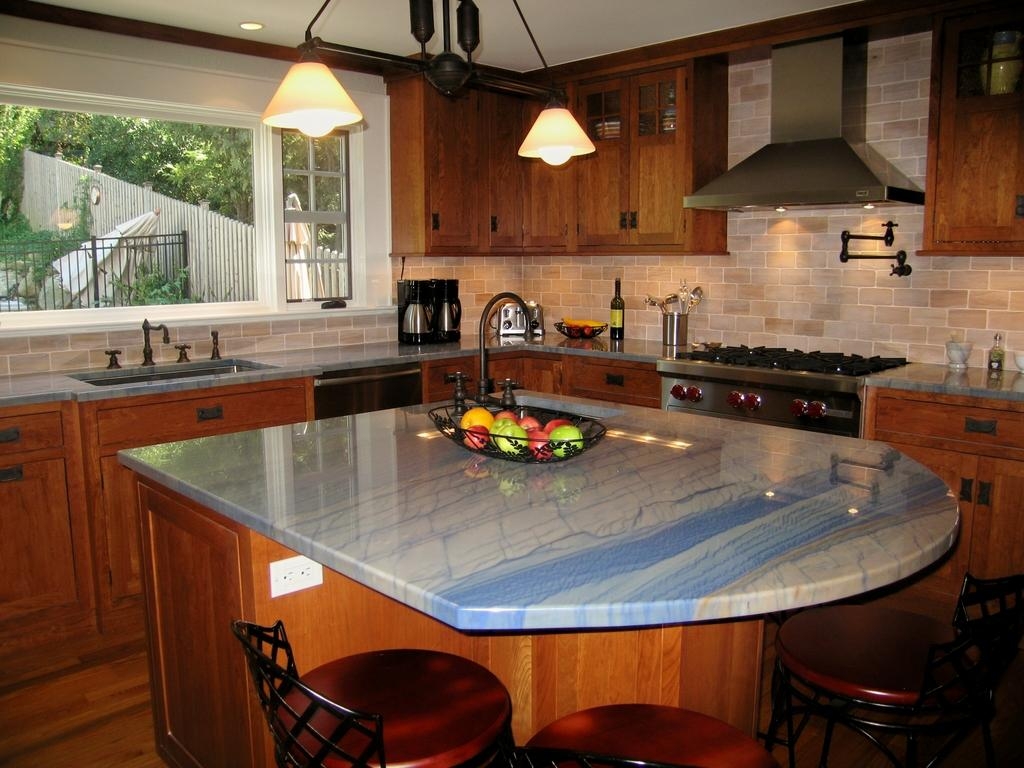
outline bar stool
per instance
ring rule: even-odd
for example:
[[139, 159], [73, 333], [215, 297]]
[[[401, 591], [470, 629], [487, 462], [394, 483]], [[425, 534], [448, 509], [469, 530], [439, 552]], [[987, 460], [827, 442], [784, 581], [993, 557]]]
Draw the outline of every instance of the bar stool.
[[[718, 766], [733, 768], [778, 768], [778, 764], [760, 743], [721, 720], [683, 708], [660, 705], [636, 704], [617, 704], [586, 709], [563, 717], [544, 727], [528, 741], [525, 752], [518, 752], [528, 765], [615, 765], [656, 766], [684, 765], [698, 768]], [[589, 762], [572, 762], [571, 753], [590, 756]], [[552, 750], [563, 750], [562, 760], [557, 753], [544, 755]]]
[[489, 670], [465, 658], [441, 652], [413, 649], [386, 650], [344, 656], [299, 676], [282, 621], [267, 627], [236, 619], [231, 629], [243, 647], [261, 706], [274, 739], [276, 762], [282, 768], [363, 767], [445, 768], [488, 764], [511, 749], [511, 702], [506, 688]]
[[[844, 725], [872, 743], [894, 765], [916, 766], [926, 738], [931, 745], [927, 766], [937, 766], [975, 728], [981, 728], [988, 768], [996, 766], [989, 724], [994, 714], [994, 690], [1015, 655], [1024, 629], [1024, 575], [982, 580], [966, 575], [952, 626], [922, 615], [877, 605], [834, 605], [806, 610], [784, 621], [776, 638], [777, 661], [773, 683], [773, 714], [765, 741], [769, 750], [775, 742], [787, 744], [790, 768], [795, 766], [795, 744], [811, 715], [825, 719], [825, 731], [819, 765], [826, 766], [835, 725]], [[888, 735], [902, 736], [907, 744], [902, 762], [886, 741]], [[784, 724], [786, 740], [777, 737]], [[796, 714], [802, 715], [799, 724], [793, 724]]]

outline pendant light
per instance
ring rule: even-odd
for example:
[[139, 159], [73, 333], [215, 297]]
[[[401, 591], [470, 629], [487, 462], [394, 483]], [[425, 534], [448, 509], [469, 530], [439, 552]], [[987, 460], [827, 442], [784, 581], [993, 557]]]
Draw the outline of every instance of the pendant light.
[[[595, 152], [595, 146], [566, 107], [563, 100], [557, 96], [552, 88], [552, 96], [540, 114], [518, 150], [519, 157], [538, 158], [552, 166], [564, 165], [571, 157], [589, 154]], [[512, 0], [518, 13], [543, 66], [545, 74], [549, 74], [548, 65], [524, 16], [517, 0]]]
[[[457, 15], [459, 45], [466, 55], [464, 60], [451, 49], [449, 0], [443, 0], [444, 52], [429, 59], [426, 54], [426, 44], [434, 33], [432, 0], [410, 0], [411, 32], [422, 48], [419, 58], [406, 57], [324, 41], [312, 35], [312, 28], [332, 1], [326, 0], [306, 28], [304, 42], [298, 46], [300, 61], [291, 67], [262, 116], [262, 121], [269, 126], [298, 130], [312, 137], [324, 136], [336, 128], [360, 122], [363, 118], [361, 111], [331, 71], [320, 59], [318, 52], [331, 52], [423, 73], [432, 86], [449, 97], [466, 85], [547, 100], [547, 104], [519, 149], [519, 156], [541, 159], [551, 165], [561, 165], [573, 156], [595, 152], [595, 147], [564, 104], [564, 97], [557, 89], [502, 75], [474, 65], [471, 56], [479, 41], [479, 12], [473, 0], [459, 0]], [[548, 75], [548, 66], [516, 0], [512, 1]]]

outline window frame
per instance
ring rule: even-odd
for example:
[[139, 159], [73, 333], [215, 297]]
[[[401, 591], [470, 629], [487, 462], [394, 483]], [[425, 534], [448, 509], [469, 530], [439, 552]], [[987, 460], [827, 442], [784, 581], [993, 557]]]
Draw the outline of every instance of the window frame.
[[[142, 42], [133, 38], [11, 18], [12, 23], [0, 35], [0, 98], [11, 103], [53, 109], [106, 112], [178, 121], [189, 120], [252, 129], [254, 159], [254, 209], [258, 269], [256, 301], [2, 313], [0, 335], [29, 332], [50, 333], [133, 326], [151, 313], [175, 322], [222, 320], [277, 320], [322, 315], [319, 302], [286, 302], [280, 139], [278, 132], [261, 124], [259, 115], [291, 63], [164, 43]], [[348, 313], [393, 311], [390, 248], [390, 190], [386, 91], [381, 77], [335, 70], [366, 115], [366, 122], [349, 130], [352, 275], [352, 295]]]

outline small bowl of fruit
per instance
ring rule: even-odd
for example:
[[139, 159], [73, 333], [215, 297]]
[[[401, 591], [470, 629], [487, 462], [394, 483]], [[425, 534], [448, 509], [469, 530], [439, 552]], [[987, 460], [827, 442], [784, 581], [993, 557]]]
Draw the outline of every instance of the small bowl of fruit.
[[562, 322], [556, 322], [554, 325], [558, 332], [570, 339], [584, 339], [597, 337], [606, 330], [609, 324], [591, 320], [576, 320], [563, 318]]
[[582, 416], [537, 407], [521, 406], [500, 410], [478, 406], [456, 409], [453, 405], [430, 410], [429, 416], [442, 434], [471, 452], [501, 459], [525, 463], [545, 463], [565, 460], [581, 454], [601, 440], [605, 434], [605, 427], [598, 421]]

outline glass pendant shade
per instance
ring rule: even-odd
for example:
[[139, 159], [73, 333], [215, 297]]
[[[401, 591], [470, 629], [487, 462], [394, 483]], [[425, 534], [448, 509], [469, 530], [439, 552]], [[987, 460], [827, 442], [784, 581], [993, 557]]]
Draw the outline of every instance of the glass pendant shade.
[[568, 109], [556, 104], [547, 106], [540, 114], [519, 149], [518, 154], [523, 157], [532, 158], [539, 158], [549, 165], [562, 165], [574, 156], [589, 154], [595, 152], [595, 146], [571, 114]]
[[362, 113], [329, 68], [319, 61], [301, 61], [291, 67], [262, 116], [262, 122], [273, 127], [296, 129], [311, 137], [324, 136], [335, 128], [356, 123], [363, 119]]

